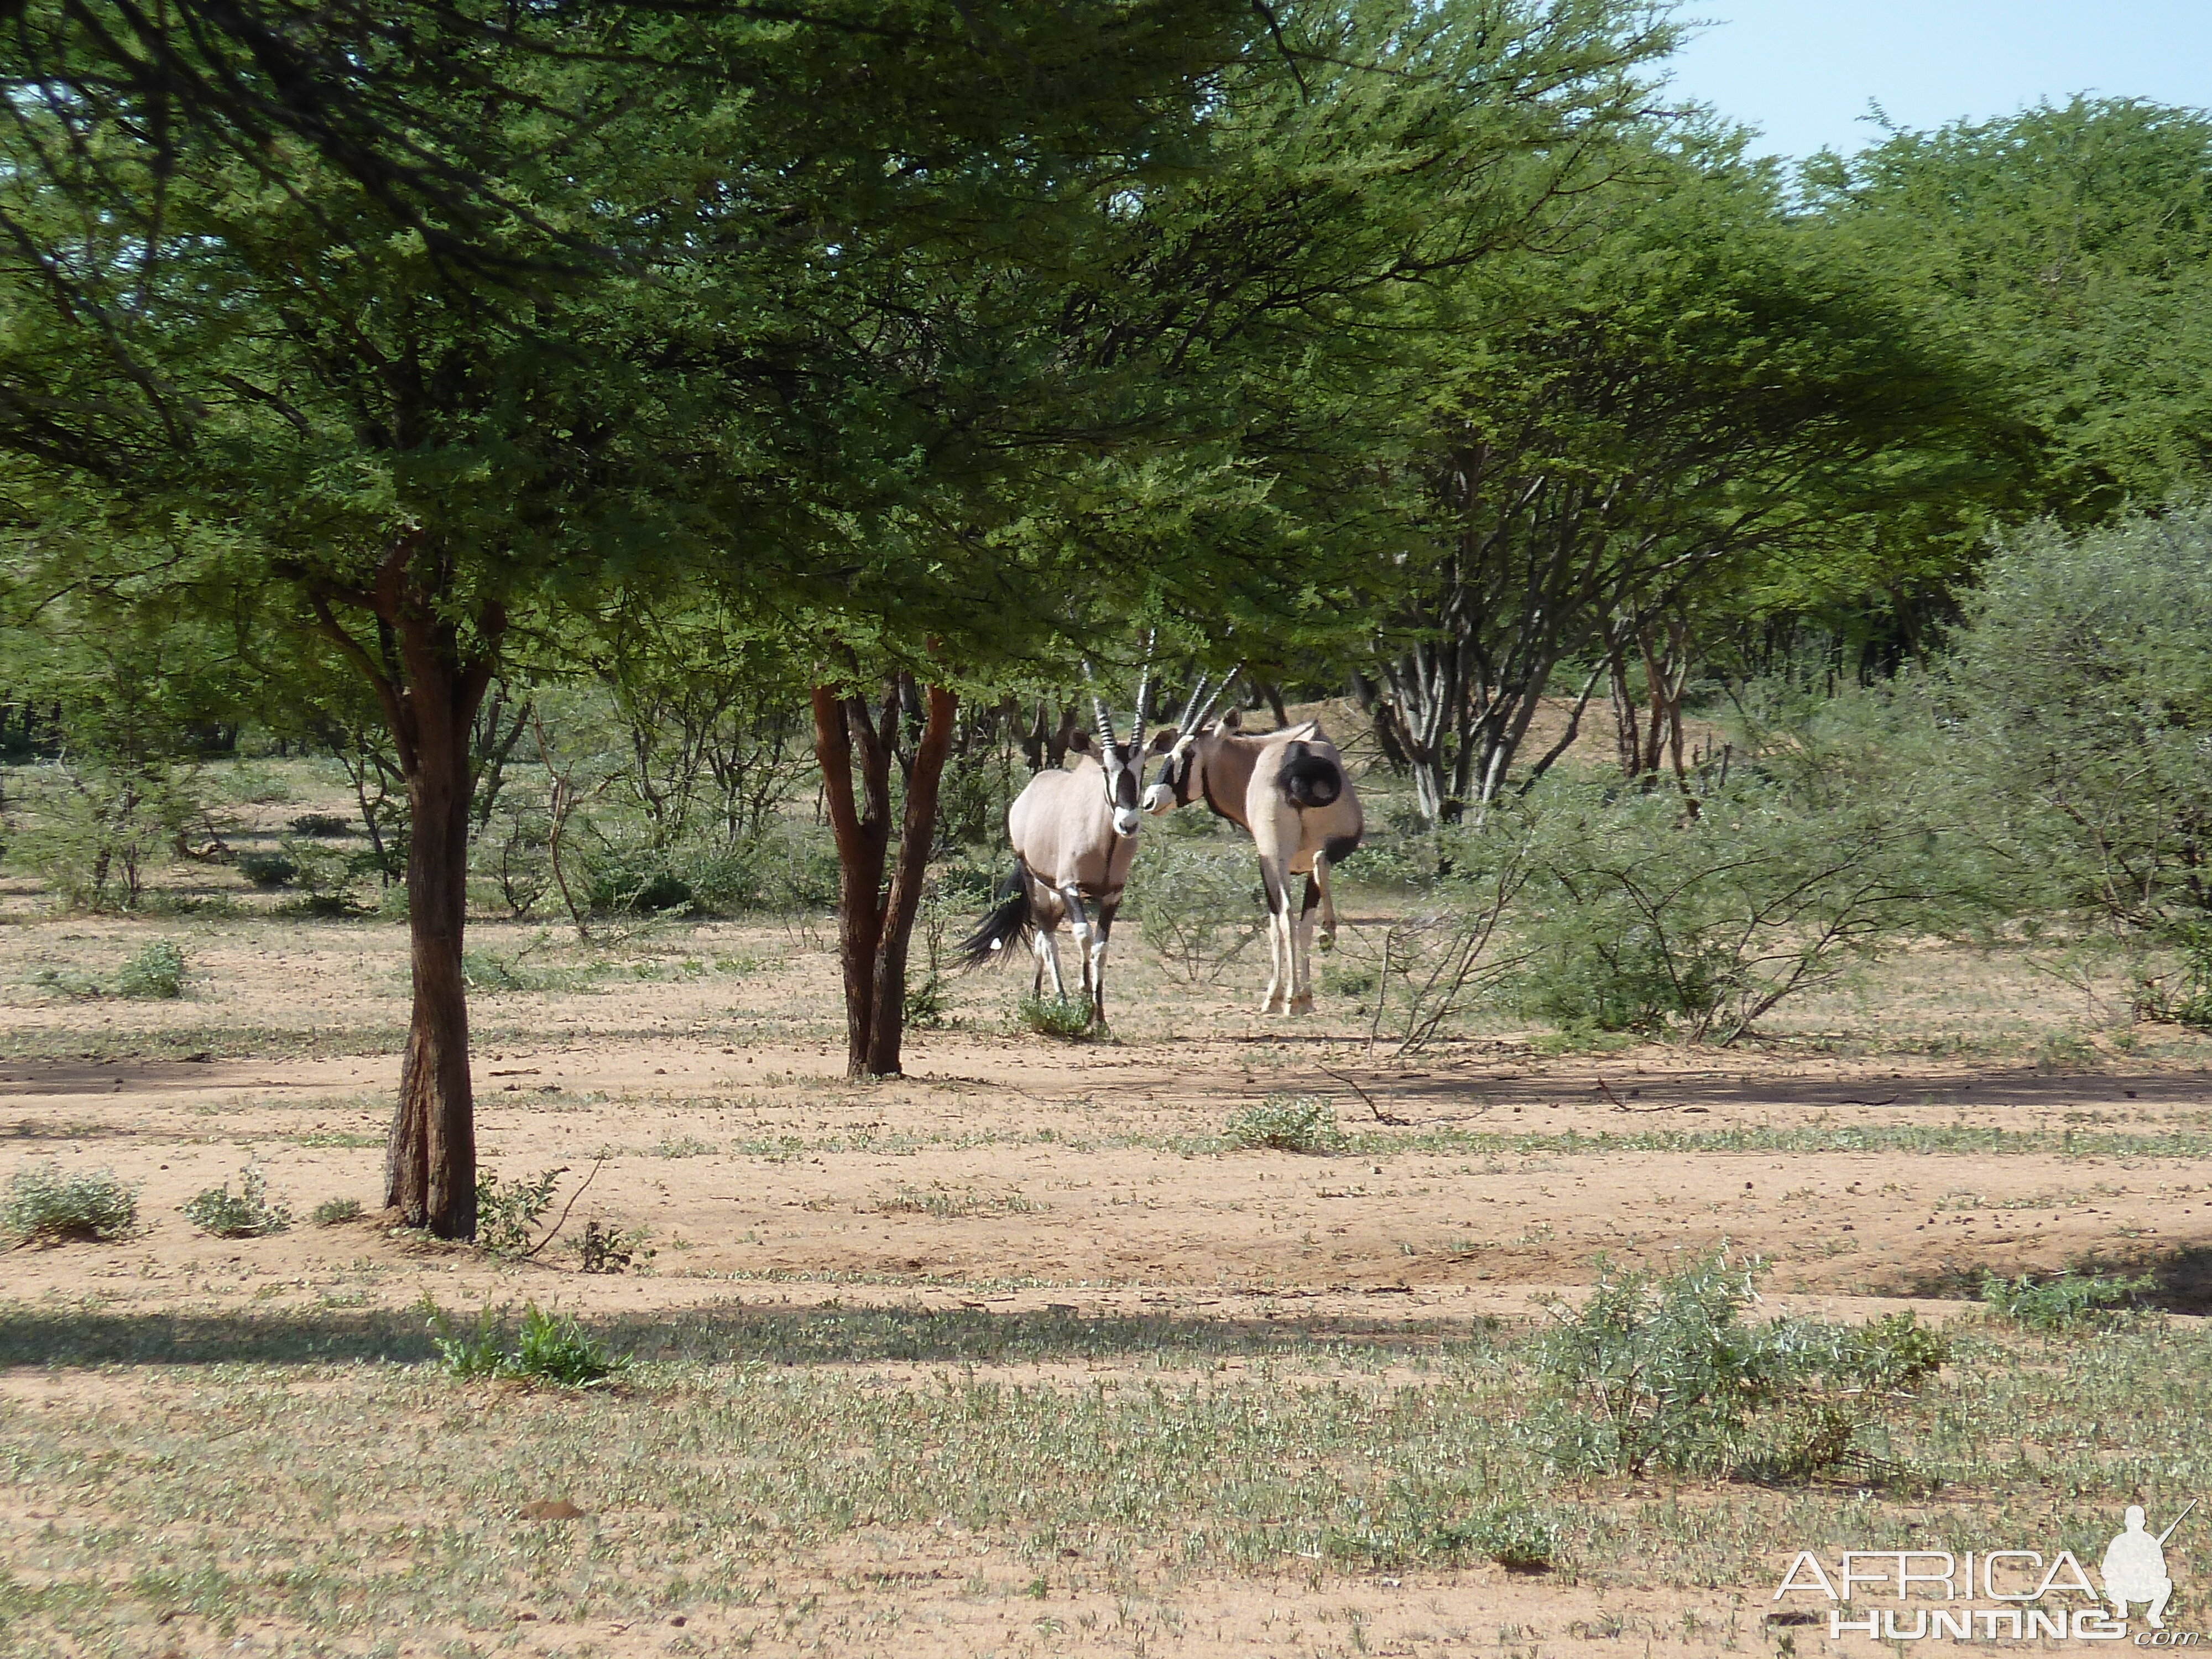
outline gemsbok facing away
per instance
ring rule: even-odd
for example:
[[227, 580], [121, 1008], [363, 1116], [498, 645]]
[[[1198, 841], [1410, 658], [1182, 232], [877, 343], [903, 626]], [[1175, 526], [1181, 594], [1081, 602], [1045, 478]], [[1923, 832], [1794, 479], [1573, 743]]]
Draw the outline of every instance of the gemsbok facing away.
[[1164, 752], [1176, 733], [1164, 730], [1146, 750], [1143, 711], [1149, 688], [1149, 666], [1140, 682], [1132, 735], [1126, 744], [1118, 740], [1107, 707], [1093, 694], [1097, 742], [1078, 730], [1068, 746], [1082, 754], [1073, 769], [1045, 770], [1034, 775], [1008, 811], [1008, 830], [1017, 860], [1015, 891], [987, 916], [963, 947], [963, 964], [971, 969], [1012, 955], [1007, 946], [1026, 940], [1036, 957], [1034, 994], [1040, 994], [1048, 970], [1056, 998], [1066, 996], [1054, 936], [1066, 921], [1080, 960], [1082, 987], [1094, 1024], [1103, 1024], [1103, 973], [1110, 932], [1137, 846], [1145, 763], [1150, 756]]
[[[1234, 708], [1209, 725], [1206, 721], [1227, 681], [1201, 710], [1202, 678], [1176, 726], [1164, 733], [1168, 757], [1161, 779], [1145, 793], [1145, 811], [1159, 814], [1199, 799], [1251, 834], [1260, 858], [1268, 916], [1272, 973], [1261, 1012], [1312, 1012], [1311, 957], [1314, 910], [1320, 908], [1322, 949], [1333, 947], [1336, 928], [1329, 872], [1358, 847], [1364, 830], [1361, 805], [1339, 753], [1312, 720], [1265, 734], [1243, 735]], [[1291, 876], [1307, 876], [1302, 902], [1294, 918], [1288, 901]]]

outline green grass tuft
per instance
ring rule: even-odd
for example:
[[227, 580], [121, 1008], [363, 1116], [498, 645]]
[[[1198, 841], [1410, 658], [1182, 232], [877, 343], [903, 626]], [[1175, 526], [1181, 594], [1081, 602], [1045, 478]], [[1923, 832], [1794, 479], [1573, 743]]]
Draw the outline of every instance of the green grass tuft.
[[311, 1219], [314, 1224], [325, 1227], [341, 1224], [358, 1219], [362, 1212], [362, 1207], [358, 1200], [346, 1198], [328, 1200], [316, 1206], [311, 1213]]

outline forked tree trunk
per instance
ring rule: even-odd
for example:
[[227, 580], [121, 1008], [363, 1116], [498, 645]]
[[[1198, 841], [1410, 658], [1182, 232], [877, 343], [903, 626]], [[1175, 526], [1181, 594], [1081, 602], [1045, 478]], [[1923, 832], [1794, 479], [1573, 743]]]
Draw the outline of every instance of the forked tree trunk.
[[[476, 1166], [465, 983], [462, 966], [471, 793], [471, 732], [492, 676], [506, 615], [495, 601], [480, 607], [470, 640], [449, 615], [450, 567], [418, 534], [395, 544], [368, 589], [344, 589], [309, 582], [305, 588], [323, 631], [374, 687], [391, 728], [412, 813], [407, 880], [413, 1001], [397, 1109], [387, 1141], [386, 1205], [398, 1211], [402, 1223], [450, 1239], [471, 1240], [476, 1230]], [[337, 621], [332, 602], [373, 614], [378, 627], [373, 652]]]
[[848, 1021], [848, 1073], [853, 1077], [900, 1073], [908, 945], [924, 884], [944, 767], [950, 750], [957, 702], [945, 687], [928, 686], [923, 733], [906, 771], [906, 795], [894, 864], [891, 860], [890, 771], [896, 751], [902, 687], [894, 682], [878, 716], [865, 699], [841, 697], [830, 685], [814, 688], [811, 702], [825, 799], [840, 861], [840, 954]]

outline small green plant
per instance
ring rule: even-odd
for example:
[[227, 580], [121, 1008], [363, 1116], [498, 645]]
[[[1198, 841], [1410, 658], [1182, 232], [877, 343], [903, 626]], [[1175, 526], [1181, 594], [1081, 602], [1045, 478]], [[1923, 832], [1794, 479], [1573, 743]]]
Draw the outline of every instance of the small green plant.
[[580, 1271], [588, 1274], [619, 1274], [649, 1262], [658, 1252], [648, 1247], [649, 1230], [641, 1225], [620, 1231], [592, 1219], [586, 1222], [583, 1236], [572, 1243], [579, 1258]]
[[534, 992], [550, 988], [549, 977], [529, 969], [512, 958], [488, 951], [469, 950], [463, 954], [463, 975], [470, 989], [489, 993]]
[[1905, 1315], [1857, 1328], [1787, 1318], [1753, 1326], [1741, 1318], [1764, 1266], [1715, 1254], [1668, 1275], [1603, 1267], [1589, 1298], [1572, 1315], [1554, 1308], [1559, 1322], [1539, 1346], [1538, 1366], [1565, 1408], [1548, 1419], [1551, 1455], [1565, 1465], [1638, 1475], [1655, 1464], [1680, 1472], [1709, 1473], [1741, 1467], [1763, 1479], [1802, 1479], [1850, 1458], [1855, 1432], [1890, 1399], [1933, 1374], [1949, 1356], [1948, 1340]]
[[2194, 1029], [2212, 1029], [2212, 933], [2193, 933], [2185, 946], [2183, 966], [2178, 991], [2157, 1009], [2158, 1016]]
[[270, 1202], [265, 1180], [259, 1170], [249, 1165], [240, 1175], [239, 1194], [231, 1194], [228, 1181], [220, 1188], [204, 1189], [180, 1207], [188, 1220], [203, 1231], [215, 1237], [230, 1238], [266, 1236], [288, 1231], [294, 1221], [290, 1212], [280, 1202]]
[[1085, 1041], [1095, 1035], [1091, 1004], [1083, 1000], [1051, 1000], [1025, 995], [1018, 1005], [1018, 1016], [1023, 1026], [1036, 1034], [1065, 1041]]
[[2061, 1333], [2112, 1320], [2135, 1305], [2141, 1296], [2154, 1288], [2155, 1279], [2149, 1274], [2131, 1278], [2067, 1273], [2039, 1281], [2027, 1273], [2012, 1280], [1985, 1272], [1980, 1285], [1980, 1297], [1992, 1315], [2028, 1329], [2049, 1333]]
[[266, 890], [279, 889], [289, 884], [301, 872], [296, 860], [285, 852], [247, 851], [237, 854], [236, 864], [241, 875], [252, 885]]
[[148, 945], [119, 970], [115, 983], [116, 994], [129, 1000], [173, 1000], [182, 996], [188, 967], [183, 951], [173, 940], [157, 939]]
[[17, 1168], [0, 1200], [0, 1232], [18, 1246], [34, 1243], [55, 1244], [69, 1242], [117, 1242], [134, 1231], [137, 1220], [136, 1191], [106, 1168], [79, 1174], [67, 1174], [43, 1159]]
[[358, 1200], [346, 1198], [328, 1200], [316, 1206], [311, 1213], [311, 1219], [315, 1225], [325, 1227], [342, 1224], [359, 1219], [363, 1208]]
[[533, 1302], [526, 1305], [518, 1330], [510, 1334], [504, 1314], [487, 1313], [463, 1330], [427, 1294], [421, 1305], [427, 1315], [441, 1369], [456, 1379], [508, 1378], [549, 1382], [568, 1388], [586, 1388], [605, 1381], [628, 1367], [627, 1358], [611, 1354], [571, 1316], [547, 1314]]
[[1232, 1147], [1267, 1148], [1304, 1153], [1326, 1153], [1338, 1149], [1346, 1139], [1337, 1124], [1333, 1107], [1324, 1101], [1311, 1097], [1274, 1095], [1232, 1114], [1224, 1126], [1224, 1137]]
[[289, 829], [296, 835], [312, 838], [331, 838], [349, 835], [353, 823], [346, 817], [331, 813], [311, 812], [295, 817], [289, 822]]
[[533, 1246], [532, 1236], [540, 1218], [550, 1205], [554, 1190], [567, 1165], [542, 1170], [536, 1177], [503, 1183], [496, 1174], [488, 1170], [479, 1172], [477, 1188], [477, 1243], [495, 1256], [517, 1256]]

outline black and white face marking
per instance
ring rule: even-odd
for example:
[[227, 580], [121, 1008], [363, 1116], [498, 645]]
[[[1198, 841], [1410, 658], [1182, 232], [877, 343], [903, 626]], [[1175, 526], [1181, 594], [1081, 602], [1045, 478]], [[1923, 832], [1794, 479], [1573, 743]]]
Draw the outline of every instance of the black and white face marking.
[[1115, 834], [1125, 838], [1135, 836], [1142, 820], [1139, 808], [1145, 757], [1127, 744], [1101, 745], [1100, 760], [1108, 806]]
[[1144, 793], [1144, 810], [1150, 814], [1161, 814], [1196, 799], [1201, 787], [1196, 750], [1196, 733], [1177, 736], [1166, 757], [1159, 780]]

